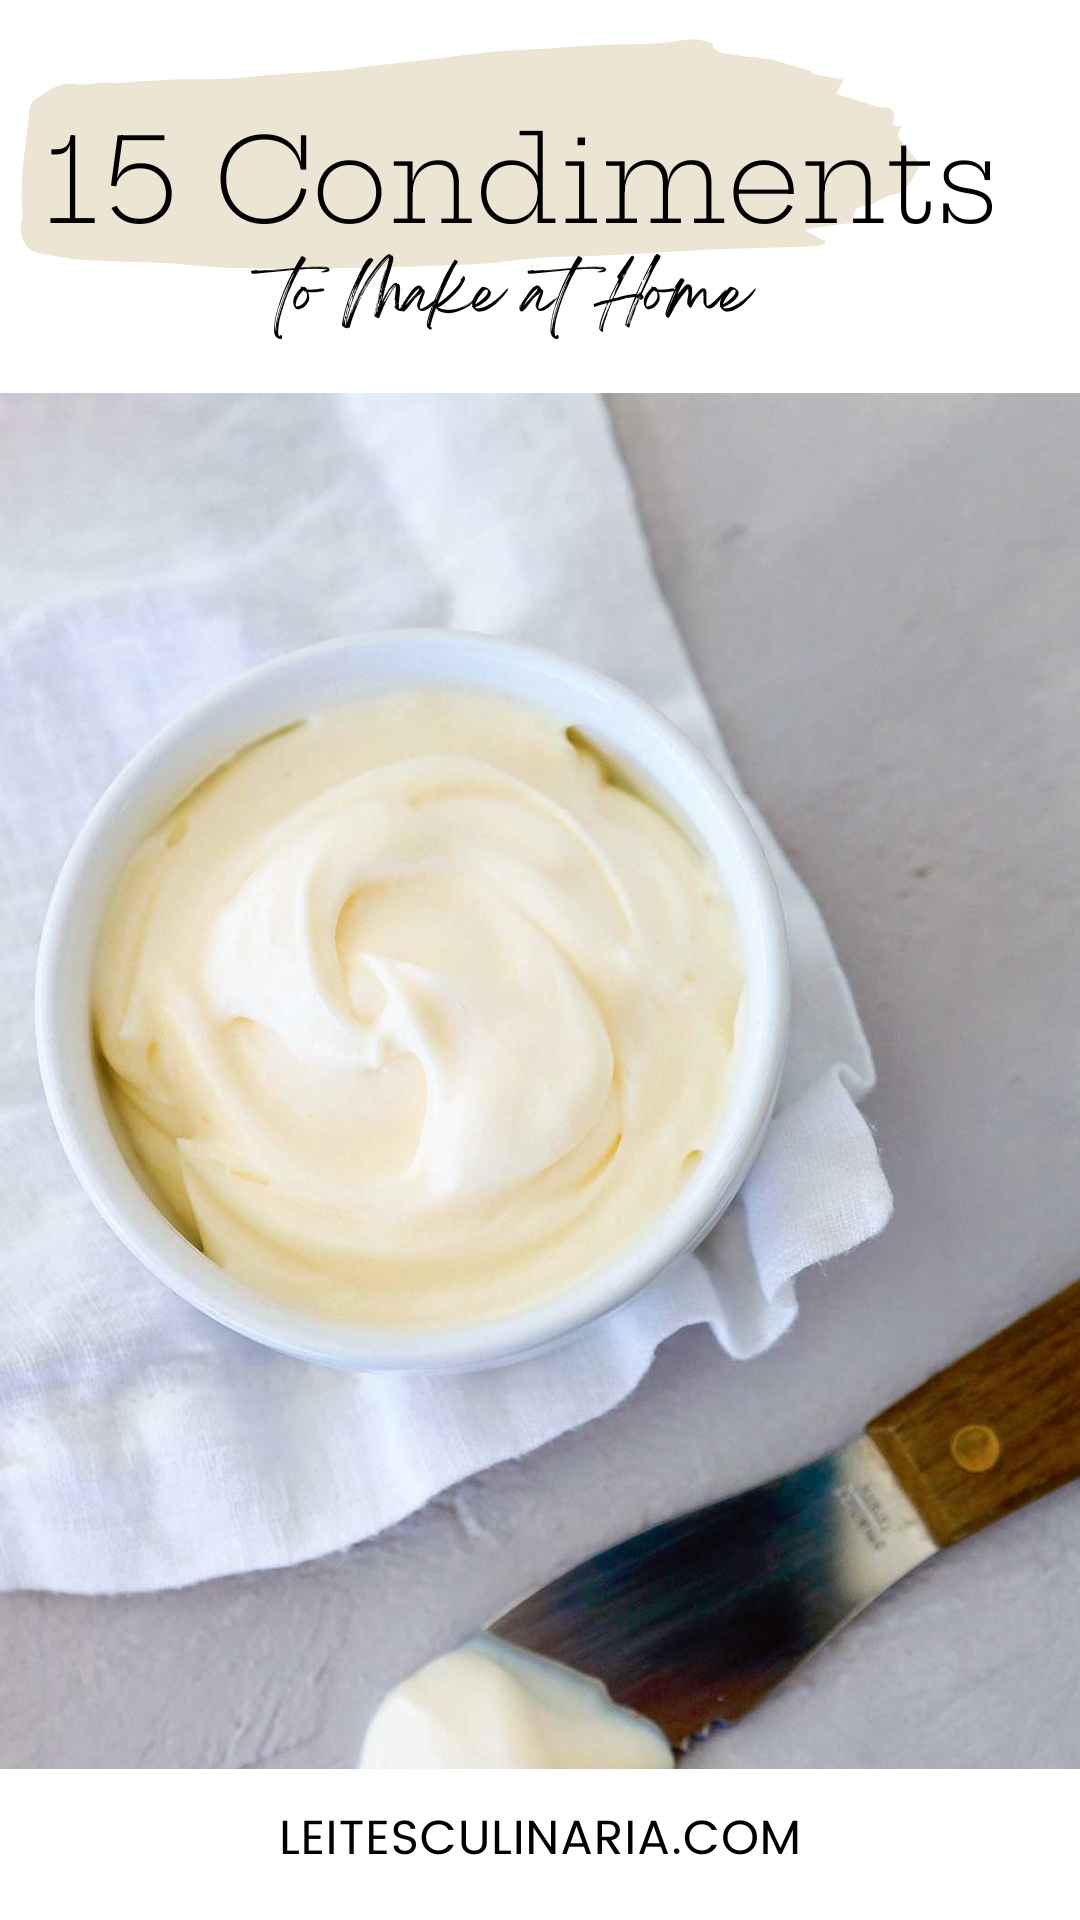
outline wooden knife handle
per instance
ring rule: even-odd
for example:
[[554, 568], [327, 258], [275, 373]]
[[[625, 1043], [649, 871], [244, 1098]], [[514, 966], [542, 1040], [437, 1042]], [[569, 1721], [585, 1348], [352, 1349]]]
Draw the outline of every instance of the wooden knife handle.
[[1080, 1280], [929, 1380], [872, 1421], [867, 1429], [940, 1546], [946, 1546], [1080, 1475]]

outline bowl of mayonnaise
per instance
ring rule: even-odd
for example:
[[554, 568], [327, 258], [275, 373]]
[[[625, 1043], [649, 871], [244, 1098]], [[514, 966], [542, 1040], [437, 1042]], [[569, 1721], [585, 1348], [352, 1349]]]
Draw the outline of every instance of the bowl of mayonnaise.
[[763, 849], [732, 787], [664, 716], [615, 682], [532, 645], [411, 629], [331, 642], [285, 655], [223, 688], [145, 747], [97, 803], [61, 870], [42, 933], [37, 982], [38, 1055], [52, 1117], [78, 1179], [119, 1238], [175, 1293], [234, 1330], [296, 1356], [346, 1368], [442, 1370], [505, 1362], [549, 1346], [631, 1298], [712, 1228], [740, 1188], [767, 1127], [785, 1058], [790, 983], [782, 912]]

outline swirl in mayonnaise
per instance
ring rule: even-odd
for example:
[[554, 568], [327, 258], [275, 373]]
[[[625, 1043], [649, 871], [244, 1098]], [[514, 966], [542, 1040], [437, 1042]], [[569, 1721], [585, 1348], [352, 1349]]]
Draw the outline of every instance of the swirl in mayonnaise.
[[322, 713], [250, 747], [191, 793], [130, 860], [107, 911], [94, 969], [94, 1025], [116, 1126], [160, 1206], [211, 1259], [256, 1288], [309, 1310], [374, 1326], [438, 1327], [490, 1318], [553, 1297], [605, 1261], [667, 1206], [716, 1128], [728, 1081], [741, 976], [732, 915], [710, 866], [683, 833], [573, 734], [537, 711], [485, 694], [433, 690], [382, 696]]

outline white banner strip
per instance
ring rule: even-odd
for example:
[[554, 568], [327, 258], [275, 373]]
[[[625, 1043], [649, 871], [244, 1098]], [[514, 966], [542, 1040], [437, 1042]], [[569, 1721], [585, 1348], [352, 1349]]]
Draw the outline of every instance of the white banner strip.
[[23, 1772], [4, 1776], [4, 1907], [12, 1915], [72, 1914], [99, 1900], [112, 1920], [255, 1912], [264, 1920], [316, 1913], [320, 1920], [375, 1912], [441, 1914], [450, 1903], [468, 1901], [470, 1915], [502, 1914], [511, 1902], [515, 1919], [609, 1902], [627, 1916], [687, 1911], [790, 1916], [793, 1902], [828, 1903], [829, 1916], [910, 1914], [932, 1901], [934, 1911], [1010, 1916], [1037, 1901], [1039, 1884], [1064, 1886], [1077, 1784], [1070, 1772], [708, 1772], [659, 1773], [356, 1773], [301, 1771], [217, 1774], [193, 1772]]

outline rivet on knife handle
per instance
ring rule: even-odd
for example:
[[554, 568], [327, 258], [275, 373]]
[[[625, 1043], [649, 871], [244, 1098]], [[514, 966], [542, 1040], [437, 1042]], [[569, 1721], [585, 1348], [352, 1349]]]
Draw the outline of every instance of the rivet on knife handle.
[[939, 1545], [946, 1546], [1080, 1475], [1080, 1280], [906, 1396], [867, 1425], [867, 1429]]

